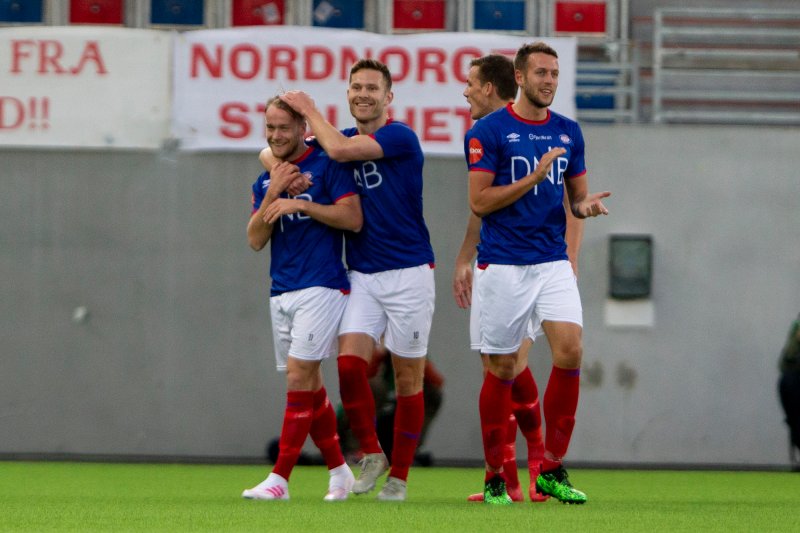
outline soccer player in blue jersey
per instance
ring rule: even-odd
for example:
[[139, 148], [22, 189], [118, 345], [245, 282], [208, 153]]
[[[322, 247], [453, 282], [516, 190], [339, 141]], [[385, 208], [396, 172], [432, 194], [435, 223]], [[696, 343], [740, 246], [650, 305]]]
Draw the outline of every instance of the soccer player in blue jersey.
[[[516, 455], [516, 433], [518, 428], [525, 438], [528, 450], [527, 459], [530, 481], [528, 493], [531, 501], [536, 502], [546, 501], [549, 497], [536, 491], [536, 480], [540, 472], [544, 449], [542, 437], [541, 414], [537, 385], [528, 365], [528, 354], [535, 336], [535, 328], [532, 321], [519, 349], [512, 391], [512, 412], [507, 424], [503, 469], [508, 494], [513, 501], [525, 501], [517, 472]], [[490, 54], [471, 60], [464, 95], [469, 105], [471, 119], [477, 120], [507, 105], [515, 100], [518, 88], [515, 78], [513, 61], [507, 57], [499, 54]], [[462, 308], [470, 308], [470, 341], [472, 350], [480, 350], [479, 320], [480, 312], [477, 300], [472, 302], [473, 282], [473, 261], [479, 239], [481, 219], [471, 212], [462, 246], [457, 254], [453, 282], [453, 292], [457, 305]], [[583, 230], [583, 221], [567, 212], [565, 237], [569, 259], [576, 274], [578, 270], [578, 258]], [[484, 501], [484, 492], [479, 492], [468, 497], [469, 501]], [[488, 370], [488, 356], [481, 355], [484, 372]], [[564, 198], [565, 209], [569, 208], [566, 194]]]
[[[271, 279], [270, 308], [275, 352], [278, 370], [286, 372], [287, 396], [278, 459], [272, 471], [265, 480], [241, 495], [247, 499], [284, 500], [289, 498], [288, 479], [309, 433], [321, 452], [329, 469], [330, 479], [325, 501], [345, 500], [355, 480], [344, 459], [338, 441], [336, 417], [324, 387], [320, 366], [322, 360], [336, 354], [338, 328], [350, 288], [342, 260], [343, 230], [359, 232], [363, 222], [360, 200], [351, 176], [343, 166], [333, 161], [319, 148], [309, 147], [304, 143], [305, 119], [277, 97], [268, 100], [265, 114], [267, 141], [277, 161], [270, 171], [262, 173], [253, 185], [252, 214], [247, 227], [248, 243], [257, 252], [270, 243], [270, 273]], [[287, 192], [294, 181], [303, 181], [307, 187], [301, 195], [293, 196]]]
[[551, 347], [553, 364], [543, 403], [546, 426], [544, 460], [536, 484], [538, 491], [568, 503], [585, 503], [586, 495], [572, 486], [561, 462], [567, 451], [575, 421], [582, 350], [582, 309], [575, 276], [568, 260], [564, 236], [566, 224], [563, 197], [566, 186], [572, 214], [581, 219], [609, 213], [602, 201], [610, 192], [589, 194], [584, 157], [584, 140], [578, 123], [549, 110], [557, 88], [559, 70], [557, 52], [543, 42], [522, 45], [514, 60], [515, 76], [521, 92], [518, 100], [476, 122], [465, 138], [465, 150], [469, 171], [469, 198], [471, 211], [482, 218], [475, 281], [480, 310], [480, 348], [490, 361], [478, 401], [487, 471], [483, 499], [490, 504], [510, 504], [503, 475], [503, 446], [506, 423], [512, 409], [512, 388], [519, 349], [530, 320], [539, 321]]
[[348, 164], [358, 185], [364, 214], [364, 227], [360, 233], [347, 236], [346, 256], [352, 290], [340, 327], [338, 368], [342, 403], [364, 454], [360, 473], [352, 492], [360, 494], [372, 491], [378, 479], [390, 466], [380, 446], [375, 429], [375, 408], [367, 377], [367, 368], [375, 344], [385, 332], [384, 343], [391, 354], [397, 397], [391, 467], [378, 499], [400, 501], [406, 498], [406, 482], [424, 421], [423, 378], [435, 296], [433, 269], [434, 257], [427, 228], [423, 218], [422, 183], [423, 154], [416, 134], [405, 124], [389, 119], [387, 109], [393, 98], [391, 73], [383, 63], [372, 59], [361, 59], [351, 67], [347, 96], [356, 127], [340, 131], [326, 121], [307, 94], [297, 91], [287, 93], [281, 97], [306, 118], [318, 142], [332, 158]]

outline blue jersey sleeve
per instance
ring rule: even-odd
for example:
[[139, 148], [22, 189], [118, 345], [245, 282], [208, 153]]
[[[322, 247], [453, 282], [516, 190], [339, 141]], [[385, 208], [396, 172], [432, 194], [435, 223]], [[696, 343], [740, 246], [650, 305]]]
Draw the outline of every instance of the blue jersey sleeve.
[[252, 209], [251, 214], [258, 210], [260, 207], [266, 194], [266, 191], [269, 184], [269, 172], [263, 172], [252, 185], [252, 199], [251, 197]]
[[419, 153], [421, 150], [419, 140], [414, 131], [405, 124], [401, 122], [392, 121], [377, 130], [374, 135], [375, 139], [381, 147], [386, 158], [391, 158], [404, 157]]
[[586, 173], [586, 169], [584, 157], [585, 145], [583, 136], [579, 125], [576, 122], [572, 131], [572, 139], [562, 139], [567, 145], [571, 140], [571, 156], [568, 168], [565, 173], [565, 178], [569, 179], [575, 177], [580, 176]]
[[358, 194], [354, 177], [350, 165], [342, 164], [332, 160], [329, 160], [327, 171], [330, 195], [333, 203], [335, 203], [340, 199], [349, 196]]
[[494, 130], [490, 126], [489, 122], [481, 119], [468, 131], [465, 137], [464, 148], [468, 169], [471, 171], [484, 171], [497, 174], [497, 164], [500, 150]]

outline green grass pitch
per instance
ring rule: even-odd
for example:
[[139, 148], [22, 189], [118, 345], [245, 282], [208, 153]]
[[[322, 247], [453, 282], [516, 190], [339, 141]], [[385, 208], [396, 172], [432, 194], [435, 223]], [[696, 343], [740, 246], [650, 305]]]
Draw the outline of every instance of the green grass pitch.
[[498, 507], [466, 502], [466, 496], [481, 489], [483, 473], [478, 469], [444, 468], [412, 468], [408, 501], [402, 503], [376, 502], [375, 493], [339, 502], [322, 502], [327, 483], [325, 467], [296, 467], [290, 483], [291, 501], [271, 502], [241, 500], [241, 491], [261, 481], [269, 471], [267, 466], [72, 463], [66, 462], [0, 462], [0, 532], [30, 531], [160, 531], [367, 532], [504, 532], [521, 531], [582, 533], [587, 532], [789, 532], [800, 531], [800, 474], [785, 472], [652, 471], [571, 469], [571, 480], [590, 497], [586, 506], [567, 506], [554, 501]]

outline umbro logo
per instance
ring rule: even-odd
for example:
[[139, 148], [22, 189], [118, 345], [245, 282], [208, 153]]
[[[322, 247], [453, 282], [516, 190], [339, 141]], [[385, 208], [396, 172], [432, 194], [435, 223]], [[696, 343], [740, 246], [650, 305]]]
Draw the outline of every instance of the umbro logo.
[[516, 133], [511, 133], [506, 136], [506, 137], [509, 142], [519, 142], [520, 139], [520, 135]]

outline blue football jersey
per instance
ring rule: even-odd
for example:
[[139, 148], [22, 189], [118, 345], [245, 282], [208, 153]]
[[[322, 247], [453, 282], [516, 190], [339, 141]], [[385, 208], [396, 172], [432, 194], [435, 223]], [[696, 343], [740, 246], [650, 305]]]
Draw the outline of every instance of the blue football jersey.
[[[270, 275], [272, 279], [271, 295], [317, 286], [348, 291], [349, 284], [342, 260], [343, 232], [313, 219], [307, 215], [295, 213], [281, 216], [274, 226], [270, 241]], [[352, 177], [347, 168], [329, 159], [326, 153], [319, 149], [309, 147], [300, 159], [291, 162], [312, 180], [312, 185], [296, 198], [327, 205], [334, 204], [337, 200], [357, 193]], [[269, 172], [263, 172], [252, 186], [252, 200], [253, 212], [259, 209], [268, 189], [270, 181]], [[284, 192], [279, 196], [289, 199], [288, 193]]]
[[512, 204], [483, 217], [477, 259], [479, 264], [508, 264], [519, 265], [536, 264], [567, 259], [565, 238], [566, 214], [563, 206], [564, 180], [580, 176], [586, 173], [584, 158], [584, 141], [579, 125], [574, 121], [549, 110], [547, 119], [540, 122], [530, 121], [516, 115], [510, 104], [477, 121], [465, 137], [464, 148], [469, 170], [494, 173], [493, 186], [508, 185], [533, 172], [542, 156], [552, 148], [563, 147], [567, 151], [554, 161], [546, 179]]
[[[385, 157], [377, 160], [353, 162], [349, 163], [361, 197], [364, 224], [360, 233], [348, 233], [346, 240], [346, 257], [349, 268], [364, 273], [373, 273], [434, 263], [434, 257], [428, 230], [423, 217], [423, 166], [424, 158], [417, 134], [403, 122], [390, 121], [371, 135], [381, 146]], [[350, 137], [359, 134], [356, 128], [341, 130], [345, 136]]]

